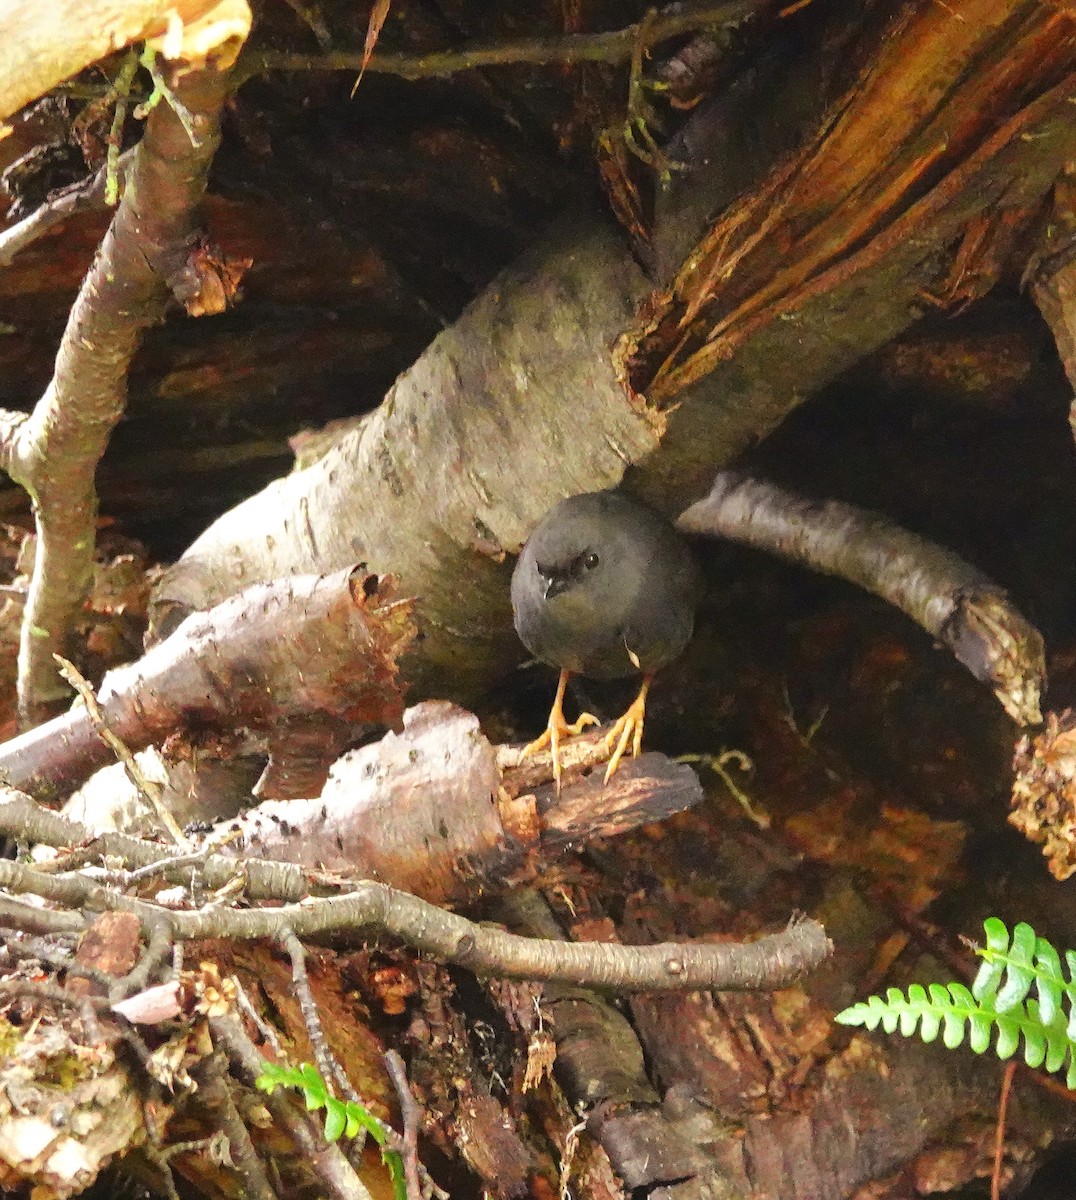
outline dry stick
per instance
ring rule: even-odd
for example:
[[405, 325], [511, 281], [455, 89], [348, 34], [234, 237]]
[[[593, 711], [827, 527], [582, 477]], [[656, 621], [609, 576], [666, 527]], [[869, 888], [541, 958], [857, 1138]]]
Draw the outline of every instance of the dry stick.
[[278, 935], [278, 940], [289, 956], [292, 970], [292, 982], [317, 1066], [326, 1083], [334, 1081], [348, 1099], [358, 1104], [363, 1103], [329, 1046], [324, 1032], [306, 968], [306, 955], [304, 947], [290, 926], [283, 926]]
[[[318, 1069], [326, 1083], [334, 1081], [349, 1101], [366, 1108], [327, 1042], [306, 968], [306, 951], [291, 926], [283, 926], [278, 935], [278, 940], [288, 954], [292, 965], [292, 980]], [[384, 1121], [378, 1121], [383, 1135], [385, 1147], [396, 1150], [403, 1158], [404, 1146], [401, 1136]], [[352, 1140], [346, 1153], [357, 1168], [365, 1140], [365, 1131]], [[413, 1200], [419, 1200], [419, 1194], [416, 1190]]]
[[173, 1142], [163, 1149], [152, 1136], [141, 1150], [157, 1169], [159, 1178], [158, 1183], [165, 1188], [166, 1200], [182, 1200], [176, 1187], [170, 1160], [175, 1154], [203, 1150], [211, 1139], [197, 1139], [180, 1142]]
[[[46, 235], [55, 227], [78, 213], [104, 209], [106, 186], [109, 171], [107, 165], [101, 167], [95, 174], [51, 194], [43, 204], [25, 218], [0, 233], [0, 267], [9, 267], [19, 253]], [[125, 179], [134, 157], [133, 148], [121, 155], [116, 166], [119, 179]]]
[[389, 1049], [384, 1056], [386, 1067], [396, 1090], [401, 1112], [403, 1127], [400, 1150], [409, 1200], [421, 1200], [423, 1192], [420, 1182], [417, 1143], [422, 1114], [408, 1083], [406, 1068], [401, 1056], [395, 1049]]
[[1010, 1060], [1006, 1065], [1003, 1075], [999, 1100], [991, 1178], [991, 1200], [1000, 1200], [1001, 1192], [1001, 1175], [1003, 1164], [1005, 1133], [1008, 1107], [1014, 1075], [1018, 1065], [1017, 1060]]
[[132, 911], [151, 929], [165, 925], [176, 940], [279, 938], [281, 930], [289, 925], [297, 936], [330, 938], [334, 935], [371, 929], [397, 937], [421, 952], [479, 975], [573, 983], [625, 992], [659, 990], [753, 990], [785, 986], [823, 961], [832, 948], [819, 922], [795, 917], [785, 930], [748, 944], [666, 943], [644, 946], [549, 941], [521, 937], [478, 924], [382, 884], [365, 880], [345, 895], [274, 908], [244, 910], [207, 908], [179, 912], [114, 892], [79, 875], [52, 877], [17, 862], [0, 861], [0, 887], [16, 892], [36, 894], [73, 909]]
[[165, 920], [157, 920], [149, 925], [150, 938], [145, 951], [130, 972], [118, 979], [114, 978], [110, 981], [109, 998], [113, 1003], [139, 992], [147, 985], [151, 976], [164, 960], [170, 956], [173, 948], [170, 923]]
[[[0, 835], [57, 847], [70, 845], [87, 847], [86, 856], [121, 859], [136, 868], [155, 866], [173, 884], [184, 884], [189, 855], [173, 855], [171, 848], [125, 834], [110, 832], [97, 835], [89, 827], [42, 807], [24, 794], [12, 789], [0, 788]], [[296, 902], [313, 891], [307, 871], [298, 864], [260, 860], [248, 860], [212, 853], [202, 862], [202, 874], [207, 888], [218, 890], [238, 879], [244, 879], [248, 899], [271, 899]], [[53, 873], [53, 864], [46, 863], [36, 870], [42, 875]], [[351, 887], [351, 881], [340, 880], [339, 887]]]
[[242, 1013], [254, 1026], [262, 1038], [272, 1049], [275, 1057], [282, 1059], [286, 1057], [277, 1032], [269, 1022], [265, 1020], [255, 1007], [253, 1003], [237, 977], [232, 977], [236, 987], [236, 1000], [237, 1006]]
[[132, 784], [147, 806], [152, 809], [168, 834], [177, 845], [189, 849], [190, 843], [163, 802], [163, 789], [160, 784], [147, 778], [128, 747], [107, 725], [91, 685], [72, 663], [61, 655], [54, 655], [61, 677], [73, 687], [82, 699], [94, 728], [100, 737], [116, 756]]
[[[767, 11], [772, 5], [754, 0], [729, 0], [722, 4], [692, 10], [675, 7], [648, 20], [613, 31], [528, 39], [415, 55], [400, 53], [375, 52], [365, 65], [365, 72], [389, 74], [410, 80], [442, 77], [474, 69], [518, 64], [541, 65], [572, 65], [585, 62], [618, 63], [629, 61], [640, 39], [644, 48], [674, 37], [711, 27], [734, 24], [755, 13]], [[244, 54], [235, 72], [238, 84], [254, 75], [276, 70], [359, 72], [363, 65], [362, 51], [317, 55], [266, 51]]]
[[817, 571], [845, 578], [901, 609], [953, 652], [977, 679], [990, 683], [1007, 713], [1022, 726], [1041, 722], [1039, 703], [1045, 676], [1043, 641], [1040, 633], [1016, 610], [1004, 589], [954, 553], [904, 530], [885, 517], [841, 502], [810, 500], [737, 471], [721, 471], [708, 496], [685, 511], [677, 521], [679, 529], [692, 533], [721, 537], [776, 554]]
[[220, 1056], [215, 1054], [204, 1060], [200, 1073], [200, 1090], [202, 1102], [213, 1109], [221, 1130], [227, 1137], [233, 1163], [242, 1185], [242, 1195], [253, 1200], [278, 1200], [278, 1195], [271, 1185], [262, 1162], [251, 1140], [250, 1135], [233, 1099], [229, 1080]]
[[[315, 1127], [312, 1117], [301, 1115], [287, 1092], [275, 1091], [264, 1096], [263, 1101], [273, 1115], [275, 1122], [288, 1132], [304, 1159], [320, 1180], [328, 1196], [335, 1200], [373, 1200], [370, 1193], [336, 1143], [326, 1143], [319, 1127]], [[209, 1018], [209, 1022], [214, 1041], [223, 1049], [229, 1060], [232, 1073], [249, 1086], [253, 1086], [263, 1070], [262, 1057], [235, 1016]]]
[[[20, 864], [0, 861], [0, 885], [52, 899], [70, 909], [125, 909], [136, 912], [152, 931], [162, 928], [183, 939], [217, 936], [275, 937], [282, 926], [291, 925], [296, 935], [325, 934], [369, 925], [394, 934], [420, 949], [482, 973], [547, 978], [638, 990], [653, 988], [747, 988], [780, 986], [823, 961], [830, 949], [821, 926], [809, 920], [746, 946], [701, 944], [631, 947], [532, 941], [481, 927], [407, 894], [373, 882], [340, 881], [352, 891], [331, 901], [308, 899], [301, 905], [245, 912], [217, 909], [181, 913], [119, 895], [79, 874], [55, 875]], [[214, 889], [245, 873], [248, 898], [294, 901], [311, 894], [307, 873], [294, 864], [252, 860], [247, 862], [213, 854], [204, 861], [204, 877]], [[8, 789], [0, 803], [0, 832], [57, 845], [93, 840], [87, 828], [34, 804], [28, 797]], [[98, 841], [103, 853], [125, 857], [138, 866], [168, 858], [166, 848], [121, 834], [105, 834]], [[69, 914], [37, 910], [36, 928], [71, 929]], [[343, 902], [344, 908], [321, 907]]]
[[77, 995], [63, 987], [49, 982], [28, 979], [6, 978], [0, 980], [0, 994], [26, 996], [78, 1009], [83, 1014], [88, 1012], [97, 1015], [111, 1015], [111, 1004], [103, 998], [90, 995]]
[[23, 723], [32, 723], [67, 694], [55, 671], [52, 655], [62, 651], [92, 576], [97, 504], [94, 475], [113, 428], [125, 409], [127, 369], [146, 327], [163, 317], [170, 293], [169, 281], [182, 269], [194, 244], [196, 213], [204, 193], [209, 164], [219, 140], [219, 116], [228, 90], [223, 73], [204, 66], [174, 80], [176, 98], [199, 117], [202, 136], [196, 148], [168, 102], [155, 106], [131, 166], [126, 192], [73, 306], [57, 356], [53, 379], [31, 414], [0, 412], [0, 466], [32, 495], [37, 531], [35, 563], [23, 618], [18, 670], [19, 710]]
[[16, 929], [28, 934], [45, 934], [56, 936], [68, 933], [80, 934], [86, 929], [87, 921], [81, 913], [73, 912], [46, 910], [17, 901], [7, 897], [0, 897], [0, 927]]

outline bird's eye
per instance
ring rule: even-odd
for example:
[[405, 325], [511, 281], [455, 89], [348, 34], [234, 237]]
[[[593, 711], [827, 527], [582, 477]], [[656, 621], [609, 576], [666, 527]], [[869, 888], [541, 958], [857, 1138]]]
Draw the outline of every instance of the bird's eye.
[[599, 564], [599, 556], [595, 553], [591, 552], [586, 555], [583, 560], [583, 565], [588, 571], [593, 569]]

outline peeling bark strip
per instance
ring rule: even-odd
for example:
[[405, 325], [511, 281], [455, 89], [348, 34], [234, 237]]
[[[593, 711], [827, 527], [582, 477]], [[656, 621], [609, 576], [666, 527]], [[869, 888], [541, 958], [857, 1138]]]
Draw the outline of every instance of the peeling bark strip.
[[[1076, 86], [1068, 76], [1076, 58], [1072, 18], [1037, 0], [966, 0], [958, 10], [929, 1], [899, 19], [856, 86], [839, 103], [814, 144], [771, 178], [769, 184], [722, 215], [687, 260], [668, 292], [655, 298], [652, 309], [621, 346], [627, 377], [634, 389], [663, 405], [732, 354], [754, 330], [801, 309], [808, 297], [829, 291], [916, 239], [919, 260], [956, 240], [975, 218], [989, 213], [989, 224], [1001, 224], [1004, 209], [1034, 205], [1042, 193], [1042, 180], [1020, 187], [1027, 140], [1039, 137], [1064, 109]], [[950, 283], [965, 299], [988, 290], [996, 276], [987, 270], [982, 277]], [[1052, 175], [1065, 164], [1060, 156], [1053, 160]], [[991, 236], [980, 227], [975, 236], [980, 243]]]
[[542, 860], [598, 837], [614, 837], [689, 808], [703, 798], [702, 787], [691, 768], [649, 753], [631, 761], [608, 787], [602, 784], [602, 740], [588, 739], [593, 774], [581, 781], [573, 770], [559, 795], [551, 784], [548, 755], [539, 787], [535, 780], [535, 764], [511, 765], [520, 748], [494, 747], [481, 733], [476, 716], [446, 702], [429, 700], [406, 711], [401, 732], [349, 753], [335, 763], [319, 798], [264, 803], [215, 828], [226, 842], [221, 855], [306, 864], [353, 878], [374, 878], [433, 902], [459, 904], [534, 877]]
[[[227, 73], [249, 28], [250, 14], [244, 0], [224, 0], [206, 26], [178, 29], [179, 41], [170, 34], [165, 57], [183, 60], [169, 65], [167, 82], [176, 102], [186, 108], [187, 129], [167, 97], [153, 109], [127, 175], [125, 194], [71, 311], [49, 387], [31, 414], [0, 412], [0, 464], [32, 497], [38, 534], [36, 559], [23, 621], [18, 670], [19, 710], [24, 725], [46, 716], [69, 693], [57, 675], [52, 655], [66, 653], [67, 638], [92, 574], [97, 508], [94, 472], [125, 406], [127, 369], [146, 327], [160, 320], [177, 283], [188, 293], [201, 290], [190, 278], [205, 275], [202, 261], [188, 261], [196, 245], [196, 225], [210, 165], [218, 144], [220, 114], [227, 92]], [[46, 9], [49, 41], [65, 29], [54, 11]], [[24, 56], [28, 49], [7, 28], [4, 41]], [[81, 12], [70, 28], [86, 29], [87, 13]]]
[[838, 501], [814, 501], [735, 471], [719, 472], [709, 496], [683, 513], [677, 525], [686, 532], [722, 537], [772, 553], [817, 571], [847, 579], [899, 608], [945, 645], [978, 680], [989, 683], [1008, 714], [1022, 726], [1041, 722], [1039, 703], [1046, 676], [1042, 634], [1017, 611], [1003, 588], [955, 554], [901, 528], [885, 517]]
[[[287, 736], [291, 723], [300, 721], [303, 735], [320, 732], [328, 741], [360, 722], [393, 723], [403, 711], [396, 658], [414, 635], [410, 602], [393, 599], [394, 581], [365, 574], [354, 568], [323, 577], [303, 576], [251, 588], [207, 613], [193, 615], [139, 661], [108, 673], [99, 692], [99, 706], [109, 728], [133, 750], [180, 730], [234, 730], [244, 726]], [[77, 708], [0, 746], [0, 771], [6, 782], [42, 799], [67, 791], [112, 759], [112, 752], [97, 735], [86, 709]]]

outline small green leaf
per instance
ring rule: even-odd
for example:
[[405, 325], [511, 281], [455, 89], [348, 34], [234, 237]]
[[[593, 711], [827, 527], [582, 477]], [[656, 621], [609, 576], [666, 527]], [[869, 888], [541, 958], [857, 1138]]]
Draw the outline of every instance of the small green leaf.
[[1062, 996], [1064, 984], [1060, 960], [1056, 950], [1049, 941], [1043, 938], [1037, 938], [1035, 952], [1036, 974], [1036, 992], [1041, 1019], [1044, 1025], [1052, 1025], [1062, 1002]]
[[1020, 1026], [1011, 1015], [998, 1013], [996, 1021], [998, 1034], [995, 1050], [998, 1057], [1004, 1061], [1013, 1056], [1019, 1046], [1020, 1036]]
[[1033, 929], [1028, 923], [1021, 922], [1014, 928], [1012, 945], [1004, 982], [995, 1000], [995, 1006], [999, 1012], [1005, 1012], [1023, 1003], [1029, 992], [1036, 975], [1031, 964], [1037, 938]]
[[347, 1111], [343, 1103], [334, 1097], [329, 1097], [325, 1103], [326, 1115], [324, 1129], [325, 1140], [331, 1143], [338, 1141], [345, 1130], [347, 1125]]

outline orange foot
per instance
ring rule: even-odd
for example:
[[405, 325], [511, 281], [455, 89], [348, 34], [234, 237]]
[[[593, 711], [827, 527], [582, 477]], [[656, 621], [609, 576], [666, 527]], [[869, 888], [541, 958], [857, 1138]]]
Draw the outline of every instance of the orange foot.
[[562, 708], [566, 686], [570, 673], [566, 671], [561, 671], [557, 691], [549, 716], [546, 729], [539, 737], [526, 746], [522, 752], [523, 758], [549, 747], [551, 752], [552, 770], [557, 792], [560, 792], [562, 771], [560, 762], [559, 751], [562, 738], [578, 736], [586, 727], [599, 724], [597, 717], [585, 712], [573, 723], [568, 723], [563, 714]]
[[615, 723], [606, 738], [606, 745], [611, 754], [604, 777], [604, 783], [608, 782], [616, 770], [630, 742], [633, 757], [637, 757], [641, 750], [645, 711], [645, 703], [651, 680], [651, 676], [646, 676], [636, 698], [621, 717]]

